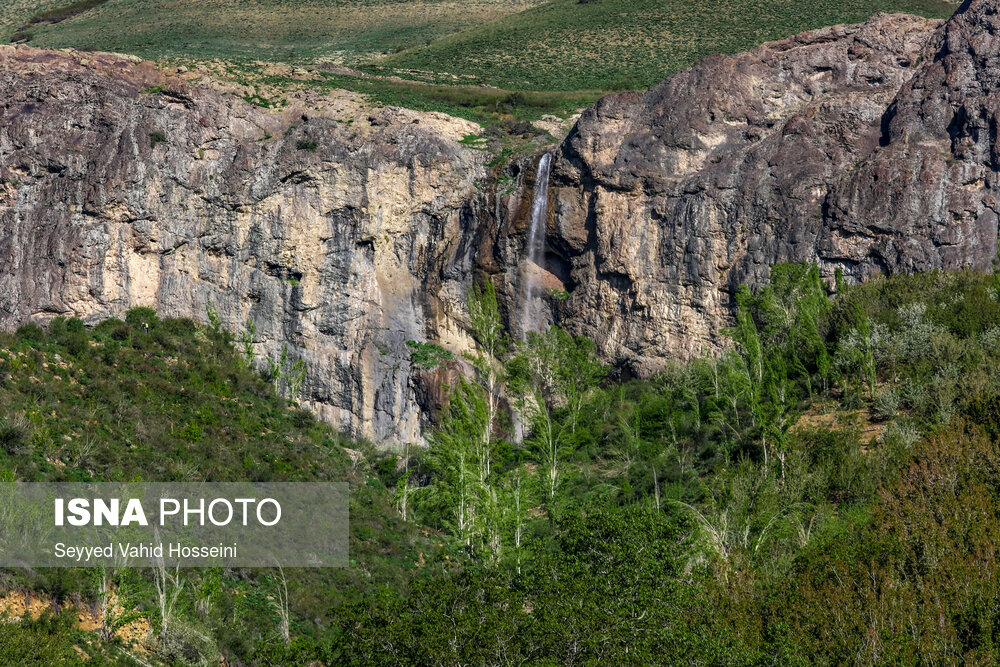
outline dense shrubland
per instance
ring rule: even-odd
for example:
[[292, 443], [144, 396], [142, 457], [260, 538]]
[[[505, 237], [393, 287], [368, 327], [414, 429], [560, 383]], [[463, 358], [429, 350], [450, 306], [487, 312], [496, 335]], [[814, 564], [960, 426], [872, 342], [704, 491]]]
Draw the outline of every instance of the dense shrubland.
[[[1000, 632], [996, 522], [998, 511], [997, 407], [1000, 403], [1000, 281], [996, 276], [964, 273], [887, 278], [830, 292], [814, 266], [778, 266], [768, 287], [755, 294], [741, 289], [730, 350], [668, 367], [651, 381], [608, 382], [589, 342], [553, 329], [520, 344], [502, 339], [483, 346], [475, 364], [490, 371], [458, 387], [429, 450], [407, 464], [410, 519], [448, 533], [468, 559], [464, 572], [418, 582], [406, 597], [386, 592], [341, 614], [341, 654], [361, 665], [374, 660], [405, 664], [812, 664], [990, 661]], [[489, 407], [489, 382], [504, 384], [516, 419]], [[498, 318], [489, 288], [473, 296], [476, 307]], [[391, 486], [395, 468], [382, 468]]]
[[[181, 319], [160, 319], [151, 309], [135, 308], [123, 320], [109, 319], [89, 328], [77, 319], [56, 318], [45, 328], [29, 323], [13, 334], [0, 334], [0, 471], [3, 481], [233, 481], [349, 481], [351, 485], [351, 569], [250, 571], [187, 570], [174, 582], [169, 572], [158, 581], [150, 570], [39, 569], [34, 571], [0, 570], [0, 589], [51, 601], [57, 609], [66, 604], [97, 610], [106, 647], [90, 647], [82, 641], [99, 642], [91, 633], [73, 632], [70, 614], [2, 630], [0, 665], [21, 657], [12, 644], [36, 644], [36, 664], [55, 664], [57, 655], [75, 657], [74, 644], [88, 652], [135, 665], [113, 632], [138, 612], [157, 630], [148, 646], [157, 652], [143, 659], [178, 664], [206, 662], [223, 653], [235, 664], [296, 663], [325, 641], [320, 635], [333, 622], [331, 613], [374, 581], [402, 591], [411, 570], [434, 567], [437, 540], [426, 537], [396, 516], [390, 494], [366, 463], [376, 457], [369, 444], [350, 441], [280, 394], [293, 395], [300, 371], [286, 353], [272, 360], [253, 354], [253, 333], [247, 329], [235, 342], [209, 310], [209, 327]], [[156, 583], [170, 592], [181, 586], [166, 633]], [[290, 641], [282, 633], [282, 605], [275, 602], [287, 576]], [[122, 604], [102, 611], [109, 590]]]
[[[288, 571], [291, 615], [286, 642], [274, 599], [279, 573], [190, 571], [177, 613], [180, 639], [160, 642], [157, 657], [177, 663], [222, 652], [234, 664], [411, 664], [844, 664], [992, 662], [1000, 635], [1000, 569], [996, 564], [1000, 502], [1000, 278], [990, 274], [960, 273], [887, 278], [831, 291], [810, 266], [778, 266], [768, 287], [755, 293], [742, 289], [727, 351], [667, 367], [652, 379], [621, 381], [597, 360], [593, 343], [555, 328], [513, 342], [505, 333], [491, 286], [474, 289], [468, 304], [478, 346], [466, 361], [475, 371], [455, 386], [426, 447], [385, 454], [348, 442], [275, 393], [289, 386], [255, 370], [252, 352], [220, 330], [139, 310], [89, 329], [74, 320], [55, 320], [46, 330], [29, 325], [4, 339], [0, 351], [1, 467], [19, 479], [325, 479], [352, 479], [352, 567], [345, 572]], [[95, 600], [94, 579], [76, 570], [6, 574], [7, 586], [46, 592], [58, 599]], [[55, 655], [77, 640], [58, 618], [18, 626]], [[134, 605], [159, 628], [152, 578], [131, 575], [115, 584], [134, 593]], [[413, 363], [427, 368], [456, 362], [433, 343], [412, 341]]]

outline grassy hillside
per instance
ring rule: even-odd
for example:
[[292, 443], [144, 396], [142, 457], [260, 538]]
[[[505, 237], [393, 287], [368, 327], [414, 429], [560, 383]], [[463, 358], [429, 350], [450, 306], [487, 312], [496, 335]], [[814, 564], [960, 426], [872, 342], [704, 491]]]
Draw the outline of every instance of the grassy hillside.
[[[184, 58], [238, 60], [329, 60], [351, 62], [369, 53], [383, 53], [435, 39], [531, 6], [531, 0], [407, 0], [401, 3], [382, 0], [356, 0], [332, 2], [323, 0], [107, 0], [57, 23], [44, 20], [28, 24], [34, 14], [45, 19], [44, 12], [79, 4], [79, 0], [15, 0], [15, 7], [2, 10], [0, 35], [8, 39], [20, 27], [33, 36], [31, 43], [39, 46], [91, 48], [136, 54], [148, 58]], [[30, 13], [25, 9], [33, 4], [37, 9]]]
[[359, 67], [369, 72], [454, 85], [490, 85], [513, 91], [603, 91], [645, 87], [713, 52], [731, 53], [749, 49], [765, 41], [832, 24], [860, 21], [879, 11], [907, 12], [945, 18], [955, 7], [940, 0], [848, 0], [834, 4], [823, 0], [710, 0], [694, 3], [677, 0], [552, 0], [542, 3], [531, 0], [346, 0], [331, 2], [324, 0], [205, 0], [201, 2], [178, 0], [16, 0], [0, 10], [0, 39], [18, 38], [36, 46], [85, 48], [133, 53], [151, 59], [219, 59], [246, 63], [260, 59], [306, 64], [329, 60]]
[[712, 53], [733, 53], [747, 50], [759, 44], [813, 28], [861, 21], [880, 11], [913, 13], [931, 17], [949, 17], [956, 6], [935, 0], [847, 0], [839, 3], [826, 0], [707, 0], [696, 2], [677, 0], [553, 0], [542, 5], [379, 60], [369, 66], [369, 71], [445, 81], [457, 76], [462, 80], [511, 88], [538, 90], [642, 89]]
[[11, 37], [16, 29], [25, 24], [34, 16], [55, 8], [69, 4], [66, 0], [9, 0], [0, 5], [0, 38], [5, 42], [10, 41]]

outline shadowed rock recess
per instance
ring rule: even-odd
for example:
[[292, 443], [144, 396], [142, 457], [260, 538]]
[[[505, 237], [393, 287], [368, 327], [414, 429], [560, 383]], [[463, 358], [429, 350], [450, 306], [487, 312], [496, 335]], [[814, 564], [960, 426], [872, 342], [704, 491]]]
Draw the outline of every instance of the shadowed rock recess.
[[[469, 348], [462, 298], [474, 274], [492, 276], [514, 323], [536, 160], [510, 166], [518, 184], [512, 193], [493, 193], [485, 155], [458, 142], [476, 126], [437, 115], [376, 108], [345, 124], [332, 109], [297, 104], [280, 113], [259, 109], [233, 97], [171, 79], [150, 65], [119, 56], [0, 47], [0, 327], [67, 314], [95, 320], [141, 305], [203, 320], [210, 301], [233, 331], [254, 319], [260, 354], [276, 355], [284, 344], [309, 365], [304, 397], [322, 416], [352, 433], [383, 441], [417, 440], [445, 376], [411, 367], [406, 340], [432, 340], [457, 353]], [[993, 266], [997, 255], [997, 121], [1000, 87], [1000, 18], [997, 0], [965, 2], [948, 23], [901, 15], [877, 15], [864, 24], [815, 30], [735, 56], [712, 56], [644, 93], [613, 94], [586, 111], [552, 159], [544, 267], [534, 279], [552, 293], [541, 316], [594, 339], [606, 358], [627, 374], [648, 375], [672, 357], [688, 357], [720, 346], [737, 284], [761, 285], [777, 261], [817, 262], [830, 279], [838, 268], [854, 281], [880, 273]]]

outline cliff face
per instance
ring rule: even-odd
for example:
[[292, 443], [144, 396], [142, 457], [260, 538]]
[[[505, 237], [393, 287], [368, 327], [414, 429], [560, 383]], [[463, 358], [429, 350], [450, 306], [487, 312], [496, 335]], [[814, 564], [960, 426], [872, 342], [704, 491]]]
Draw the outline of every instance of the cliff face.
[[[563, 267], [570, 296], [562, 317], [572, 329], [596, 339], [609, 357], [642, 375], [657, 369], [668, 356], [692, 356], [720, 344], [720, 329], [729, 321], [732, 290], [740, 283], [759, 284], [766, 280], [771, 265], [781, 261], [818, 262], [828, 277], [839, 267], [858, 279], [877, 271], [959, 266], [966, 259], [945, 254], [929, 240], [907, 265], [889, 265], [868, 245], [841, 237], [847, 223], [836, 222], [831, 203], [849, 198], [847, 180], [857, 178], [857, 190], [866, 183], [855, 175], [880, 148], [885, 114], [902, 87], [922, 73], [921, 59], [940, 23], [915, 17], [881, 15], [864, 24], [813, 31], [736, 56], [708, 58], [644, 93], [609, 96], [587, 111], [559, 150], [553, 173], [550, 249]], [[911, 238], [927, 220], [913, 218], [899, 228], [877, 232], [880, 243], [892, 246]], [[871, 201], [850, 212], [851, 220], [867, 219]], [[993, 253], [986, 246], [970, 261], [987, 264]]]
[[537, 156], [511, 166], [512, 191], [490, 192], [485, 153], [465, 148], [457, 141], [477, 127], [445, 116], [388, 109], [367, 110], [349, 95], [339, 104], [299, 99], [283, 112], [264, 111], [230, 96], [175, 80], [149, 65], [119, 56], [0, 47], [0, 328], [65, 314], [97, 320], [139, 305], [203, 320], [210, 302], [231, 331], [255, 321], [258, 354], [276, 357], [284, 344], [309, 367], [303, 397], [325, 418], [353, 433], [380, 441], [416, 440], [427, 414], [441, 400], [444, 376], [413, 369], [406, 340], [433, 340], [458, 353], [469, 347], [462, 296], [475, 275], [493, 278], [514, 333], [520, 333], [527, 279], [543, 307], [538, 325], [553, 321], [595, 340], [606, 359], [629, 373], [648, 375], [669, 360], [720, 346], [737, 284], [761, 285], [775, 262], [818, 262], [824, 274], [862, 281], [876, 273], [993, 266], [997, 253], [997, 124], [1000, 101], [1000, 0], [970, 0], [946, 23], [899, 15], [879, 15], [863, 24], [808, 32], [740, 55], [710, 57], [646, 92], [611, 95], [587, 111], [554, 154], [547, 196], [545, 259], [525, 266], [524, 251], [537, 183]]
[[484, 177], [483, 153], [466, 149], [456, 141], [478, 127], [448, 117], [385, 109], [365, 111], [346, 98], [341, 109], [296, 103], [283, 113], [271, 113], [229, 96], [172, 79], [148, 64], [109, 54], [66, 53], [0, 46], [0, 326], [9, 330], [23, 321], [65, 315], [92, 320], [118, 316], [134, 305], [152, 306], [167, 316], [188, 316], [204, 321], [211, 302], [230, 331], [241, 331], [249, 317], [256, 323], [257, 354], [278, 357], [283, 344], [309, 367], [303, 397], [324, 417], [354, 434], [379, 440], [419, 438], [420, 410], [414, 394], [422, 388], [410, 365], [406, 340], [433, 336], [460, 350], [467, 342], [451, 315], [462, 310], [464, 243], [475, 220], [476, 182]]
[[556, 314], [571, 329], [595, 339], [608, 358], [641, 375], [654, 371], [670, 356], [690, 356], [720, 344], [720, 328], [729, 322], [732, 292], [739, 283], [762, 284], [777, 261], [817, 262], [830, 280], [839, 267], [849, 279], [863, 280], [876, 273], [992, 266], [997, 251], [996, 182], [996, 113], [1000, 73], [997, 1], [966, 2], [948, 24], [902, 15], [878, 15], [862, 25], [835, 27], [806, 33], [738, 55], [710, 57], [645, 92], [609, 96], [587, 111], [558, 151], [552, 175], [548, 270], [571, 292], [567, 302], [555, 305]]

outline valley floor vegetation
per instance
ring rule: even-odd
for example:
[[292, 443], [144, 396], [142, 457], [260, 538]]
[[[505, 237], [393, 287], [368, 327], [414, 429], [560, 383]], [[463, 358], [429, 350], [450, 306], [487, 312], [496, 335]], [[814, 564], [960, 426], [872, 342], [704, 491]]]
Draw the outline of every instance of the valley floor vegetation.
[[490, 284], [473, 289], [468, 304], [478, 349], [461, 361], [430, 342], [410, 342], [413, 364], [425, 368], [463, 363], [475, 371], [454, 385], [427, 446], [388, 453], [339, 437], [289, 400], [296, 367], [285, 358], [263, 363], [218, 326], [158, 318], [145, 308], [87, 329], [80, 320], [55, 320], [45, 329], [30, 324], [0, 339], [0, 465], [7, 480], [132, 479], [351, 479], [352, 567], [342, 571], [183, 571], [174, 577], [147, 571], [5, 570], [4, 588], [46, 597], [58, 611], [66, 603], [106, 610], [99, 634], [83, 633], [59, 612], [10, 624], [0, 640], [0, 657], [31, 661], [18, 652], [30, 640], [48, 655], [127, 663], [131, 648], [115, 631], [128, 621], [145, 617], [151, 629], [142, 658], [150, 664], [210, 664], [224, 654], [229, 664], [424, 665], [493, 664], [991, 664], [1000, 646], [1000, 445], [1000, 276], [967, 272], [893, 277], [830, 289], [814, 266], [780, 265], [761, 291], [739, 290], [730, 344], [723, 352], [670, 365], [654, 378], [621, 382], [598, 360], [593, 343], [555, 328], [515, 341], [508, 337]]
[[[830, 292], [814, 266], [775, 266], [770, 285], [756, 294], [741, 288], [731, 347], [721, 354], [674, 364], [650, 381], [610, 382], [590, 342], [553, 329], [515, 344], [504, 337], [491, 288], [474, 293], [470, 306], [481, 350], [471, 358], [477, 378], [458, 384], [428, 450], [380, 470], [406, 520], [438, 529], [463, 551], [467, 565], [461, 572], [423, 579], [403, 595], [384, 590], [341, 614], [341, 649], [349, 664], [844, 664], [991, 663], [1000, 640], [1000, 569], [997, 565], [1000, 458], [997, 442], [1000, 401], [1000, 277], [968, 273], [891, 277]], [[514, 410], [508, 411], [495, 398], [501, 385]]]
[[[109, 319], [87, 328], [80, 319], [54, 318], [46, 328], [27, 323], [14, 334], [0, 334], [0, 478], [4, 481], [348, 481], [351, 485], [351, 568], [262, 570], [183, 569], [178, 573], [133, 568], [0, 570], [0, 616], [20, 599], [39, 601], [52, 613], [3, 625], [0, 634], [0, 664], [218, 665], [222, 655], [235, 665], [304, 664], [325, 645], [321, 636], [336, 620], [329, 615], [374, 581], [402, 592], [413, 569], [433, 569], [440, 541], [405, 523], [394, 510], [391, 496], [367, 463], [377, 457], [369, 444], [348, 440], [285, 397], [297, 395], [303, 368], [285, 352], [272, 359], [254, 356], [252, 324], [235, 339], [221, 328], [210, 307], [207, 327], [189, 320], [161, 319], [149, 308], [134, 308], [123, 320]], [[76, 617], [82, 610], [97, 624], [96, 633], [80, 630]], [[134, 626], [153, 630], [147, 638], [130, 630]]]

